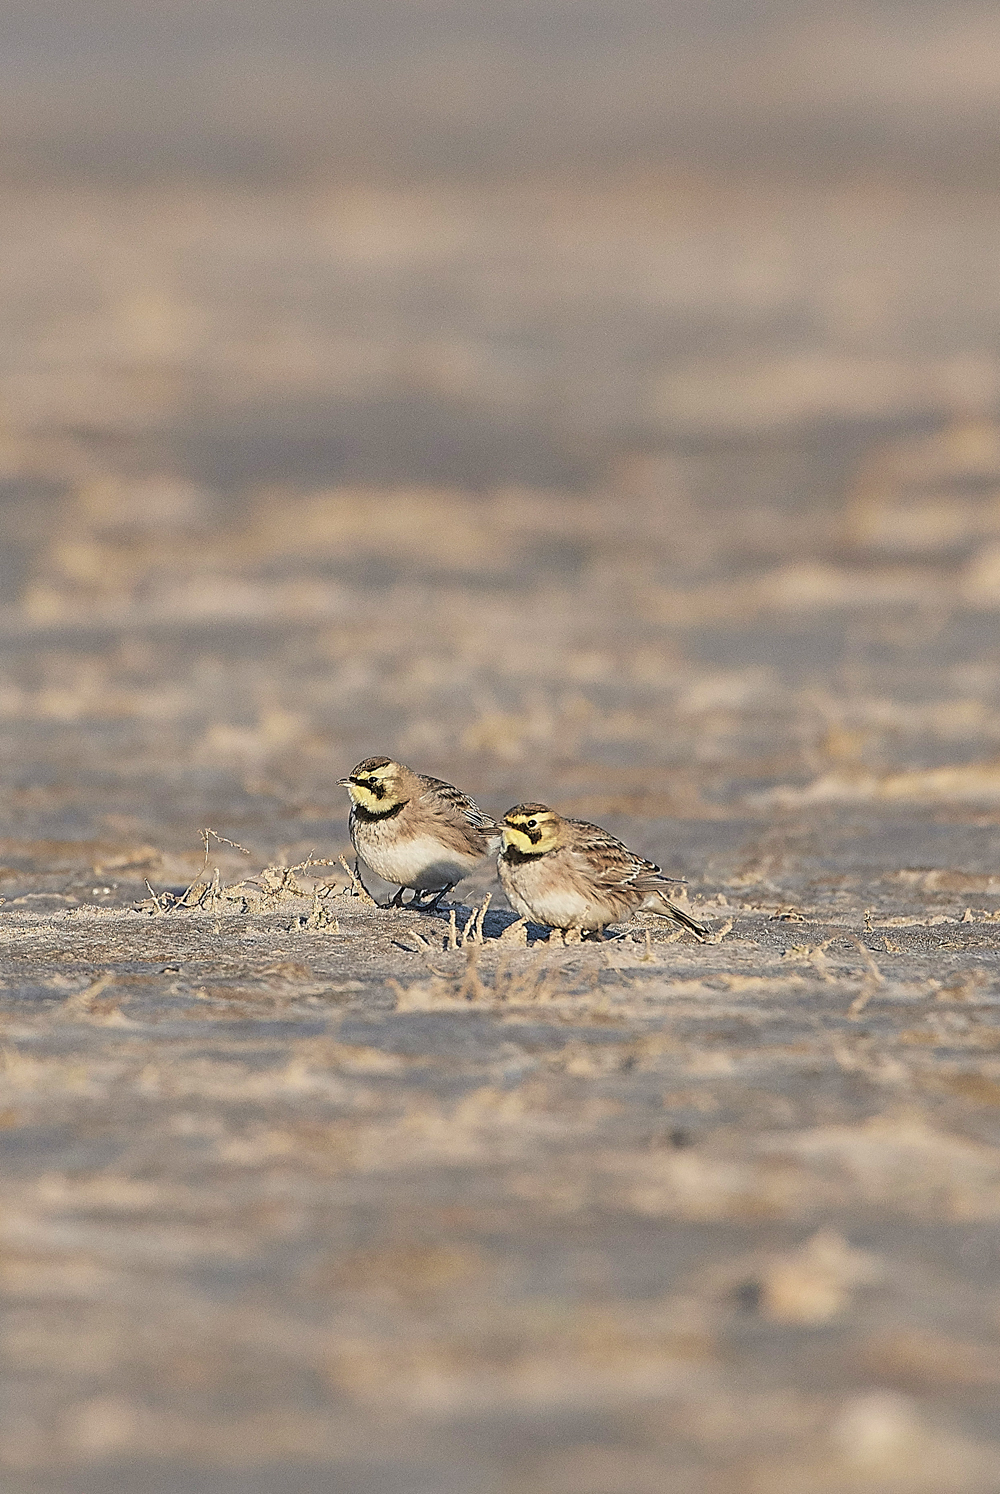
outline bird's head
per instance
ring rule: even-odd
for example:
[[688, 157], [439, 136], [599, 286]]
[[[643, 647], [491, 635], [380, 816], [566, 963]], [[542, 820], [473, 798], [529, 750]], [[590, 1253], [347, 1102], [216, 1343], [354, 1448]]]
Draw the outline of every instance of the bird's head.
[[537, 856], [558, 848], [562, 841], [563, 820], [555, 811], [541, 804], [530, 803], [516, 806], [507, 812], [503, 821], [503, 842], [505, 850], [512, 848], [522, 856]]
[[373, 757], [360, 762], [347, 777], [338, 780], [339, 785], [346, 788], [354, 804], [374, 815], [382, 814], [406, 802], [411, 796], [407, 782], [410, 770], [386, 757]]

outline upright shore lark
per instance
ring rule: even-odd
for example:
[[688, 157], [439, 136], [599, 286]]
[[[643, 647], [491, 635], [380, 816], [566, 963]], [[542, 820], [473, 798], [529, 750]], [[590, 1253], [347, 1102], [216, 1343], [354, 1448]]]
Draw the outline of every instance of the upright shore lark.
[[[391, 906], [404, 906], [401, 895], [406, 887], [415, 890], [410, 905], [433, 909], [455, 884], [474, 870], [499, 841], [502, 827], [452, 784], [418, 773], [384, 756], [364, 760], [338, 783], [348, 789], [352, 802], [349, 825], [352, 842], [360, 858], [382, 879], [399, 885]], [[423, 900], [426, 893], [435, 894], [430, 900]]]
[[608, 832], [588, 822], [563, 817], [544, 805], [529, 802], [508, 810], [503, 823], [503, 848], [498, 858], [499, 879], [510, 901], [521, 916], [560, 929], [601, 930], [610, 923], [625, 920], [640, 908], [669, 916], [703, 940], [710, 931], [672, 903], [666, 893], [671, 884], [656, 865], [636, 854]]

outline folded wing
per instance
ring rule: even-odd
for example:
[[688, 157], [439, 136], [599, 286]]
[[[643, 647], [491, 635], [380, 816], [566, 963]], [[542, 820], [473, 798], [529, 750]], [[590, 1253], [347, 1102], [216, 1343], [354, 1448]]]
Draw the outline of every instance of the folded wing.
[[454, 813], [455, 817], [463, 820], [476, 829], [488, 834], [501, 832], [501, 826], [490, 816], [482, 811], [473, 799], [451, 784], [426, 775], [420, 775], [427, 788], [421, 796], [422, 801], [432, 804], [441, 811]]
[[701, 938], [707, 936], [708, 928], [693, 919], [669, 899], [668, 892], [673, 883], [656, 864], [636, 854], [615, 837], [600, 828], [581, 821], [573, 821], [577, 834], [574, 840], [573, 852], [596, 884], [611, 893], [632, 894], [634, 907], [649, 902], [651, 911], [661, 912], [677, 921]]

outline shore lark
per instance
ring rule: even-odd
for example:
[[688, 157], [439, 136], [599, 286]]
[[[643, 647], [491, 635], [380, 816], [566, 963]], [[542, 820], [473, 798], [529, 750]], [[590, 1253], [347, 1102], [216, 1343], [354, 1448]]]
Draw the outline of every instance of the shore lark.
[[520, 916], [558, 929], [601, 930], [610, 923], [626, 920], [640, 908], [674, 919], [702, 940], [710, 931], [672, 903], [666, 893], [671, 884], [655, 864], [641, 857], [599, 826], [562, 816], [544, 805], [532, 803], [515, 806], [504, 815], [503, 848], [498, 858], [499, 879], [508, 898]]
[[359, 857], [382, 879], [399, 886], [390, 906], [403, 906], [402, 895], [405, 888], [414, 889], [414, 896], [407, 905], [431, 909], [461, 880], [472, 872], [499, 841], [502, 826], [478, 808], [474, 801], [451, 784], [419, 773], [386, 757], [373, 757], [360, 762], [347, 777], [337, 781], [348, 790], [352, 801], [349, 826], [352, 842]]

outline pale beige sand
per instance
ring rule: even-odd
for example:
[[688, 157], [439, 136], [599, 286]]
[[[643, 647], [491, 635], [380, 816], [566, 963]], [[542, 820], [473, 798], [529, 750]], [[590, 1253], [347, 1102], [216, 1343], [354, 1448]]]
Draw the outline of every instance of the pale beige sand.
[[[4, 312], [0, 868], [0, 1330], [5, 1371], [0, 1461], [4, 1494], [306, 1494], [988, 1494], [1000, 1460], [1000, 1023], [998, 1017], [1000, 606], [997, 205], [992, 200], [798, 186], [748, 192], [665, 178], [637, 185], [287, 189], [12, 190], [0, 205]], [[458, 929], [490, 890], [482, 942], [449, 949], [448, 919], [374, 910], [345, 894], [346, 806], [333, 781], [364, 754], [387, 751], [461, 784], [494, 812], [530, 795], [603, 822], [679, 875], [719, 941], [698, 947], [650, 918], [605, 946], [519, 943], [488, 874], [463, 887]], [[249, 851], [209, 838], [207, 873], [182, 908], [163, 898], [198, 879], [205, 826]]]

